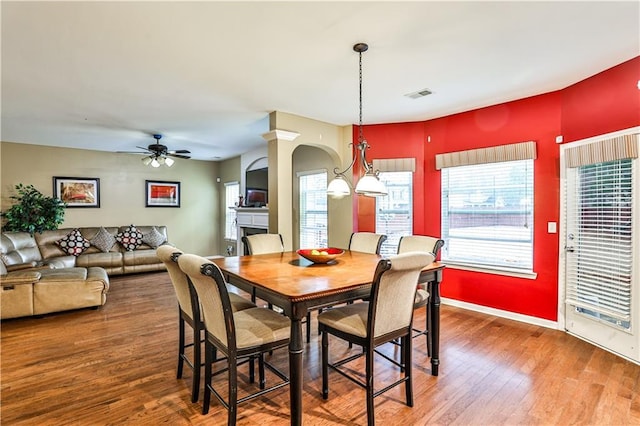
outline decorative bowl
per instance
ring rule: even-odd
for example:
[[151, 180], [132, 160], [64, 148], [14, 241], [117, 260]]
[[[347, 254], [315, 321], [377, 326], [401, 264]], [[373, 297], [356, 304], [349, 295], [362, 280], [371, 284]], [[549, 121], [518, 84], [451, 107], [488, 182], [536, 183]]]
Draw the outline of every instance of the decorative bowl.
[[335, 259], [344, 253], [344, 250], [337, 248], [318, 248], [314, 249], [301, 249], [296, 252], [302, 257], [314, 263], [319, 264], [325, 264]]

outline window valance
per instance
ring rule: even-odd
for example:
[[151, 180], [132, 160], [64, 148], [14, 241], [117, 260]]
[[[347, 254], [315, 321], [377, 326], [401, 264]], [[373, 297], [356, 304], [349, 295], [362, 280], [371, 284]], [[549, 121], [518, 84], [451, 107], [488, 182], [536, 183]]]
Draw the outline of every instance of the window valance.
[[573, 168], [591, 164], [601, 163], [630, 158], [638, 158], [638, 134], [628, 134], [609, 139], [602, 140], [602, 141], [574, 147], [566, 149], [565, 154], [565, 163], [567, 167]]
[[533, 159], [537, 159], [536, 142], [532, 141], [517, 143], [455, 152], [440, 154], [436, 154], [436, 169], [439, 170], [443, 168], [479, 164], [493, 163], [511, 161]]

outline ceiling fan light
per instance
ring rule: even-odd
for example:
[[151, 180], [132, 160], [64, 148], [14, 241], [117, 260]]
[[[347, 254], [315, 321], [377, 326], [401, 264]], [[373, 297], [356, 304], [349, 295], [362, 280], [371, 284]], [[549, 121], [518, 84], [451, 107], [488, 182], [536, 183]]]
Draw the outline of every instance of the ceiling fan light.
[[165, 164], [165, 157], [161, 156], [157, 158], [158, 163], [161, 165]]
[[171, 167], [174, 163], [175, 161], [172, 159], [168, 157], [166, 159], [165, 157], [164, 163], [167, 167]]
[[148, 156], [150, 157], [145, 157], [141, 160], [143, 164], [143, 165], [148, 166], [152, 161], [152, 157]]
[[150, 165], [155, 168], [157, 168], [161, 165], [160, 164], [156, 158], [155, 158], [151, 161]]

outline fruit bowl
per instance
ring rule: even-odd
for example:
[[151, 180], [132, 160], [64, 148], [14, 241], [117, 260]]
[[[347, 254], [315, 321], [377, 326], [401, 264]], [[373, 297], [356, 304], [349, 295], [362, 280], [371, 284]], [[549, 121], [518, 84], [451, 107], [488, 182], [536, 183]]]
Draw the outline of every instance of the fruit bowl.
[[318, 248], [314, 249], [301, 249], [296, 252], [302, 257], [314, 263], [319, 264], [325, 264], [335, 259], [344, 253], [344, 250], [337, 248]]

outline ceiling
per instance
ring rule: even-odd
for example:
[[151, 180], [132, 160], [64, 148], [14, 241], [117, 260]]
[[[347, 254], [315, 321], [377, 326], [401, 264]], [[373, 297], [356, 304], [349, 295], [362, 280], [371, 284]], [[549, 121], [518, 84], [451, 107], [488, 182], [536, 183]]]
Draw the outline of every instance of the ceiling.
[[[640, 2], [616, 2], [479, 2], [216, 2], [19, 2], [1, 1], [2, 46], [2, 141], [109, 151], [132, 151], [155, 142], [151, 135], [159, 132], [169, 149], [189, 149], [197, 160], [227, 159], [266, 144], [261, 135], [269, 130], [268, 113], [278, 110], [338, 125], [358, 123], [358, 55], [351, 48], [356, 42], [368, 42], [370, 50], [363, 54], [363, 123], [368, 124], [425, 120], [561, 89], [640, 54]], [[427, 88], [434, 94], [416, 99], [405, 96]]]

